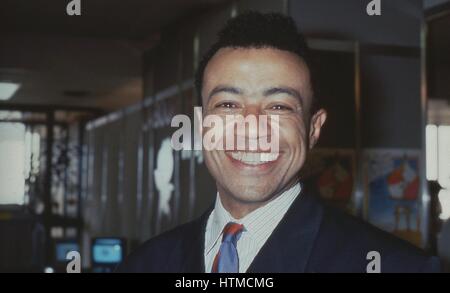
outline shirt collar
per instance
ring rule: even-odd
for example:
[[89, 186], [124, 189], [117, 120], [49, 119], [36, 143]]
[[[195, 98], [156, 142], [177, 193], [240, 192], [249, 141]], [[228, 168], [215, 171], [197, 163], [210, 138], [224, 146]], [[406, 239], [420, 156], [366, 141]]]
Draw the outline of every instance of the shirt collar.
[[[212, 219], [211, 225], [209, 228], [209, 236], [206, 240], [206, 252], [209, 253], [221, 236], [223, 229], [227, 223], [232, 222], [244, 225], [244, 232], [250, 236], [260, 232], [269, 231], [264, 229], [267, 223], [276, 222], [275, 219], [281, 219], [284, 215], [291, 204], [301, 191], [301, 184], [297, 183], [297, 184], [285, 191], [279, 196], [265, 205], [253, 211], [241, 219], [236, 219], [223, 207], [218, 191], [217, 194], [214, 209], [211, 215]], [[267, 213], [267, 211], [272, 209], [280, 212], [275, 213]]]

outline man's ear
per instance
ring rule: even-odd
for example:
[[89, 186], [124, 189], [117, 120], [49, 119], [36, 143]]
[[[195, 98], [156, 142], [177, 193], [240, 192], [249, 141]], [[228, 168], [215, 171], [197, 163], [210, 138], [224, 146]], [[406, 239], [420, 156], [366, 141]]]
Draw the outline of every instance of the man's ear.
[[309, 149], [312, 149], [315, 145], [320, 137], [321, 129], [325, 122], [327, 117], [327, 113], [325, 109], [320, 109], [312, 116], [310, 121], [309, 142]]

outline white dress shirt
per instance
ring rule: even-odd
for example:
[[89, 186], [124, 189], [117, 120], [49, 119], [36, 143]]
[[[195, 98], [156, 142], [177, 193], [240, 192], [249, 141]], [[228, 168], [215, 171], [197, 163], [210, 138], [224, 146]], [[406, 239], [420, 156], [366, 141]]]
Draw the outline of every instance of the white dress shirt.
[[222, 205], [219, 195], [217, 194], [214, 209], [208, 219], [205, 234], [205, 249], [204, 253], [205, 267], [205, 272], [211, 272], [213, 261], [220, 248], [223, 229], [228, 222], [233, 222], [244, 225], [244, 229], [237, 243], [237, 249], [239, 260], [239, 272], [246, 272], [261, 248], [272, 233], [302, 189], [299, 182], [297, 184], [284, 192], [279, 196], [265, 205], [253, 211], [241, 219], [234, 219], [226, 209]]

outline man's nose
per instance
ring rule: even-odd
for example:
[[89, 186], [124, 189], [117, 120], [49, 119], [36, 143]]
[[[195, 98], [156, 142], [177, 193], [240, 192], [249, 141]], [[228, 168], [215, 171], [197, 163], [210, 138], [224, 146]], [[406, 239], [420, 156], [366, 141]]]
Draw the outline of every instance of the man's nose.
[[263, 114], [260, 107], [257, 105], [247, 105], [249, 106], [245, 107], [243, 115], [245, 119], [253, 116], [256, 122], [254, 125], [245, 124], [246, 130], [246, 134], [248, 138], [253, 139], [258, 138], [258, 131], [260, 119], [260, 115], [262, 115]]
[[250, 115], [253, 115], [257, 117], [262, 114], [261, 107], [260, 107], [257, 105], [248, 105], [244, 107], [244, 114], [243, 112], [244, 117], [246, 117]]
[[258, 138], [262, 136], [270, 136], [270, 119], [267, 115], [259, 105], [252, 105], [245, 107], [243, 115], [245, 119], [253, 116], [256, 122], [254, 125], [245, 124], [245, 133], [248, 138]]

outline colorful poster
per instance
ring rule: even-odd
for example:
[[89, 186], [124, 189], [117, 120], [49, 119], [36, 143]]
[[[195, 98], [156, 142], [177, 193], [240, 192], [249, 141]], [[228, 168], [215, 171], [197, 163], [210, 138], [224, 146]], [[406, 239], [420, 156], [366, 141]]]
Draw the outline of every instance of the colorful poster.
[[315, 149], [309, 154], [302, 176], [322, 198], [344, 209], [352, 211], [352, 201], [354, 188], [355, 168], [355, 155], [354, 150], [348, 149]]
[[364, 151], [365, 188], [367, 203], [366, 215], [369, 222], [382, 229], [398, 236], [419, 246], [421, 245], [421, 237], [420, 224], [421, 220], [419, 208], [420, 204], [420, 181], [419, 168], [420, 150], [390, 149], [373, 149]]

